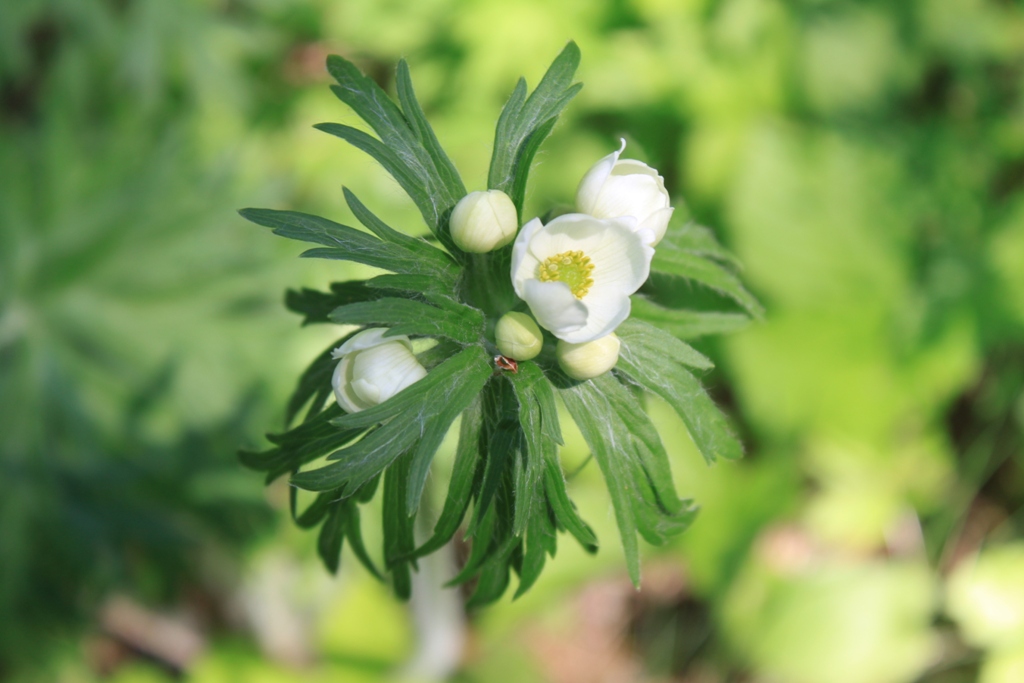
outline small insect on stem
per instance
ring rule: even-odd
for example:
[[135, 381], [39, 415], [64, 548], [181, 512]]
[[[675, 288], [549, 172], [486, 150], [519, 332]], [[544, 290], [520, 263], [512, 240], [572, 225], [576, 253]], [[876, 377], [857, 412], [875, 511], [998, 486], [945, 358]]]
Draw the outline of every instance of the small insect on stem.
[[516, 360], [507, 357], [503, 355], [498, 355], [494, 357], [494, 361], [497, 367], [503, 370], [511, 372], [515, 374], [518, 370], [518, 364]]

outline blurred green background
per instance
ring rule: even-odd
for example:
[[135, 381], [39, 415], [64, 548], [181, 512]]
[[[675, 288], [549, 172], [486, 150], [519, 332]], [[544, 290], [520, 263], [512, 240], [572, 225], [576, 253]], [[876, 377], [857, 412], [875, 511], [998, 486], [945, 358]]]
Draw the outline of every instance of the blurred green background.
[[[1020, 683], [1024, 676], [1024, 8], [1007, 0], [373, 0], [0, 0], [0, 681], [80, 683], [371, 681], [397, 677], [481, 682]], [[582, 47], [582, 90], [539, 155], [527, 197], [527, 215], [570, 202], [581, 174], [626, 136], [628, 153], [659, 168], [676, 199], [740, 256], [749, 286], [767, 306], [767, 320], [729, 336], [697, 340], [719, 365], [705, 380], [739, 426], [749, 453], [744, 462], [705, 467], [673, 412], [651, 400], [681, 490], [704, 508], [693, 528], [670, 547], [647, 551], [643, 591], [628, 586], [605, 485], [592, 465], [572, 479], [572, 493], [603, 543], [596, 559], [567, 542], [528, 596], [466, 617], [452, 592], [437, 592], [445, 566], [428, 567], [415, 604], [405, 607], [347, 558], [336, 580], [316, 563], [314, 538], [291, 527], [282, 484], [268, 488], [236, 462], [236, 448], [281, 425], [284, 400], [300, 370], [336, 334], [299, 325], [281, 304], [284, 289], [362, 276], [358, 267], [296, 259], [301, 249], [243, 222], [233, 211], [247, 205], [302, 209], [350, 222], [339, 191], [343, 182], [392, 225], [423, 232], [418, 213], [394, 182], [366, 156], [310, 127], [317, 122], [357, 120], [329, 91], [323, 58], [340, 52], [389, 88], [397, 58], [408, 57], [421, 101], [470, 190], [483, 189], [496, 116], [520, 73], [533, 85], [569, 38]], [[563, 458], [570, 469], [587, 455], [581, 439], [570, 434]]]

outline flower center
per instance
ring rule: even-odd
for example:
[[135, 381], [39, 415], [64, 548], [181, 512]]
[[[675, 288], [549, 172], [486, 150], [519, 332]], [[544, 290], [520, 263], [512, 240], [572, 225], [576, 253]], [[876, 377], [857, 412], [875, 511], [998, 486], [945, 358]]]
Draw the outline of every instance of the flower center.
[[582, 251], [566, 251], [547, 258], [538, 268], [538, 277], [542, 282], [557, 281], [565, 283], [577, 299], [581, 299], [587, 294], [594, 281], [591, 276], [594, 266], [590, 258], [584, 255]]

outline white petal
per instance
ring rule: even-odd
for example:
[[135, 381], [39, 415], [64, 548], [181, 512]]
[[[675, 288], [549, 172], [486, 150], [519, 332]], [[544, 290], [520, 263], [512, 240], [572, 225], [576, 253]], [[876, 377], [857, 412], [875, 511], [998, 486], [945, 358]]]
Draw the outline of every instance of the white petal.
[[351, 390], [352, 372], [352, 355], [346, 355], [337, 365], [332, 377], [332, 384], [337, 403], [348, 413], [355, 413], [370, 407], [374, 405], [365, 402]]
[[523, 297], [523, 284], [527, 279], [535, 277], [539, 263], [529, 252], [529, 245], [535, 234], [544, 227], [539, 218], [535, 218], [522, 227], [514, 243], [511, 260], [511, 275], [514, 288], [518, 296]]
[[[353, 355], [352, 386], [355, 393], [365, 400], [379, 402], [386, 400], [425, 375], [425, 371], [411, 352], [404, 344], [395, 342], [385, 344], [361, 351]], [[369, 383], [375, 391], [368, 390], [363, 382]]]
[[555, 333], [563, 341], [574, 343], [588, 342], [606, 336], [615, 330], [629, 315], [631, 308], [631, 301], [628, 294], [615, 287], [600, 287], [595, 285], [583, 300], [586, 305], [588, 313], [586, 324], [578, 329], [572, 330], [560, 335]]
[[391, 342], [399, 341], [404, 343], [411, 350], [411, 343], [406, 335], [398, 335], [385, 338], [384, 335], [388, 333], [390, 328], [368, 328], [354, 335], [343, 344], [332, 352], [332, 358], [340, 358], [353, 352], [370, 348]]
[[[646, 229], [635, 231], [632, 222], [621, 219], [600, 221], [604, 227], [599, 239], [590, 241], [583, 250], [592, 261], [595, 267], [591, 276], [595, 282], [594, 288], [614, 287], [627, 294], [632, 294], [647, 280], [654, 251], [651, 245], [653, 234]], [[585, 304], [590, 297], [589, 293], [585, 298]]]
[[623, 216], [633, 216], [642, 221], [655, 211], [669, 206], [668, 196], [659, 186], [657, 178], [646, 175], [633, 174], [624, 176], [612, 176], [608, 178], [590, 213], [599, 218], [611, 218]]
[[[551, 256], [571, 250], [582, 250], [586, 255], [588, 247], [601, 241], [607, 228], [604, 222], [585, 214], [565, 214], [552, 220], [534, 235], [529, 244], [530, 254], [540, 262]], [[535, 269], [531, 276], [537, 275]]]
[[594, 164], [583, 177], [577, 190], [576, 199], [577, 210], [582, 213], [591, 214], [594, 205], [601, 190], [612, 171], [620, 155], [625, 149], [625, 140], [621, 138], [621, 146], [619, 150], [604, 157]]
[[639, 228], [649, 230], [653, 236], [653, 240], [652, 245], [657, 245], [663, 238], [667, 230], [668, 225], [675, 209], [670, 207], [657, 210], [640, 223]]
[[558, 337], [580, 328], [587, 322], [587, 307], [573, 295], [567, 284], [558, 281], [545, 282], [535, 279], [525, 280], [522, 298], [526, 301], [539, 325], [550, 331]]
[[660, 179], [661, 177], [657, 170], [638, 160], [628, 159], [619, 159], [612, 170], [611, 175], [615, 176], [619, 176], [635, 174], [645, 175]]

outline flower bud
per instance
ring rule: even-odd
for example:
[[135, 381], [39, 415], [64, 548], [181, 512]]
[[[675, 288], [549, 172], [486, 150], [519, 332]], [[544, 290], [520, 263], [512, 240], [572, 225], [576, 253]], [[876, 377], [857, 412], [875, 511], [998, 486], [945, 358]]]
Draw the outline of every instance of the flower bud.
[[533, 319], [527, 314], [518, 312], [510, 312], [501, 317], [496, 325], [495, 334], [498, 349], [504, 356], [520, 361], [532, 359], [540, 353], [543, 345], [543, 336], [539, 327]]
[[499, 190], [471, 192], [458, 202], [450, 217], [450, 230], [453, 241], [463, 251], [473, 253], [485, 253], [510, 243], [514, 238], [518, 230], [518, 215], [512, 200], [503, 192]]
[[600, 376], [614, 367], [618, 359], [621, 342], [615, 334], [610, 334], [592, 341], [580, 343], [570, 343], [560, 340], [557, 345], [556, 353], [559, 364], [563, 371], [570, 377], [577, 380], [586, 380]]
[[340, 347], [332, 352], [333, 357], [340, 360], [331, 379], [337, 403], [348, 413], [355, 413], [381, 403], [425, 376], [426, 372], [413, 353], [408, 337], [400, 335], [385, 338], [388, 328], [370, 328], [353, 336]]
[[637, 160], [618, 158], [625, 148], [625, 140], [622, 140], [622, 148], [601, 159], [585, 174], [577, 190], [576, 203], [578, 211], [601, 219], [631, 216], [637, 219], [637, 229], [648, 229], [655, 235], [655, 245], [663, 238], [673, 211], [663, 179], [656, 170]]

